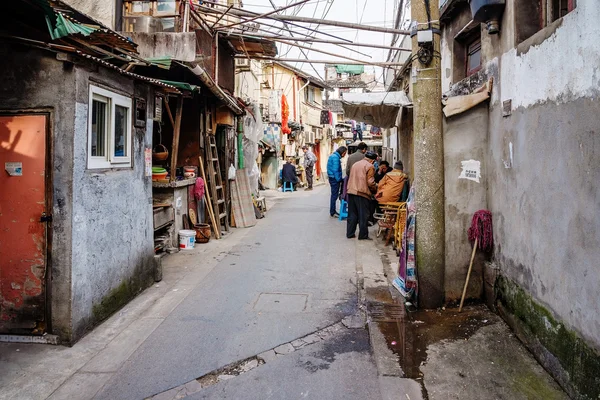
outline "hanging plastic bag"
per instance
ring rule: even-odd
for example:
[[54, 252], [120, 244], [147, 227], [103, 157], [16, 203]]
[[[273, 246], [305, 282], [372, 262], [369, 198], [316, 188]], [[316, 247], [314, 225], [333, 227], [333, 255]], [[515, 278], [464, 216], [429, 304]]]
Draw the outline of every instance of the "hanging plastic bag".
[[235, 180], [236, 176], [236, 170], [233, 164], [230, 164], [230, 166], [228, 170], [228, 179], [231, 180]]

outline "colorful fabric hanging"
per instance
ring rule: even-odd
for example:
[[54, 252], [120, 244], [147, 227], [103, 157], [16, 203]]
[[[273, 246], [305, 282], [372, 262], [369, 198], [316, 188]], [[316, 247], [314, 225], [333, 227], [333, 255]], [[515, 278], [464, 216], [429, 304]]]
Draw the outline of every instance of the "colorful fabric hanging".
[[289, 126], [288, 127], [289, 111], [289, 106], [285, 95], [282, 95], [281, 99], [282, 111], [282, 133], [285, 134], [290, 134], [291, 130]]
[[329, 124], [329, 115], [327, 110], [322, 110], [320, 116], [320, 123], [321, 125], [325, 125]]
[[416, 300], [418, 291], [415, 248], [416, 220], [415, 186], [411, 188], [407, 204], [407, 225], [403, 236], [401, 253], [399, 259], [398, 275], [391, 284], [408, 300], [414, 297]]

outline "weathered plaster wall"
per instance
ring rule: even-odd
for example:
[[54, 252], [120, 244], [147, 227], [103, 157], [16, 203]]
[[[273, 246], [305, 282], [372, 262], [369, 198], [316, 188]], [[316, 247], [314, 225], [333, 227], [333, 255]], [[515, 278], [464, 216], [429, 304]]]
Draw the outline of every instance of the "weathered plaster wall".
[[[151, 282], [152, 273], [153, 243], [152, 195], [151, 178], [145, 176], [144, 148], [152, 148], [152, 113], [154, 103], [151, 91], [146, 85], [135, 86], [131, 80], [108, 70], [90, 65], [85, 67], [77, 67], [76, 115], [74, 136], [73, 217], [73, 285], [72, 289], [73, 329], [75, 340], [93, 326], [107, 317], [123, 305]], [[135, 94], [146, 99], [148, 112], [147, 129], [133, 129], [133, 167], [113, 170], [87, 170], [87, 132], [89, 89], [90, 82], [121, 94], [131, 97]]]
[[[502, 271], [531, 293], [533, 297], [548, 307], [564, 322], [600, 349], [600, 316], [596, 311], [600, 298], [597, 288], [600, 281], [600, 273], [595, 266], [600, 256], [600, 190], [597, 184], [600, 177], [600, 138], [597, 131], [600, 125], [599, 76], [600, 49], [597, 44], [600, 29], [597, 24], [600, 10], [594, 0], [579, 0], [575, 11], [567, 15], [556, 26], [551, 26], [502, 56], [500, 75], [500, 96], [502, 101], [512, 100], [512, 115], [503, 119], [500, 103], [492, 108], [490, 119], [490, 188], [489, 205], [495, 216], [496, 256]], [[512, 161], [509, 147], [512, 142]]]
[[48, 109], [51, 113], [52, 122], [53, 168], [53, 184], [52, 193], [53, 199], [51, 232], [52, 238], [52, 251], [50, 260], [52, 283], [49, 289], [50, 301], [48, 305], [52, 309], [51, 320], [52, 332], [67, 340], [71, 335], [71, 231], [72, 227], [71, 212], [73, 189], [72, 183], [73, 165], [73, 138], [75, 111], [74, 103], [75, 91], [75, 74], [71, 65], [57, 61], [54, 53], [32, 48], [1, 43], [0, 48], [0, 56], [2, 63], [0, 70], [0, 77], [3, 83], [0, 87], [0, 110]]
[[598, 46], [598, 37], [600, 37], [600, 9], [596, 0], [578, 0], [576, 9], [557, 22], [554, 26], [550, 26], [501, 56], [501, 70], [502, 100], [512, 100], [512, 109], [516, 110], [520, 107], [526, 107], [545, 102], [565, 103], [583, 97], [591, 97], [596, 95], [600, 81], [600, 50]]
[[169, 57], [181, 61], [194, 62], [196, 58], [196, 35], [194, 32], [164, 33], [166, 32], [156, 33], [126, 32], [125, 35], [133, 40], [138, 46], [139, 55], [143, 58], [154, 58]]
[[[236, 71], [235, 94], [239, 97], [245, 100], [249, 100], [252, 102], [260, 103], [260, 97], [261, 91], [259, 78], [261, 78], [262, 70], [260, 63], [260, 61], [252, 60], [250, 62], [250, 70]], [[292, 116], [293, 119], [293, 111], [290, 109]], [[292, 108], [294, 104], [290, 104], [290, 108]]]
[[[496, 257], [502, 272], [512, 278], [530, 292], [534, 298], [546, 305], [571, 327], [600, 348], [600, 315], [596, 312], [600, 299], [598, 288], [600, 273], [596, 267], [600, 256], [600, 189], [597, 184], [600, 178], [600, 137], [597, 130], [600, 125], [600, 105], [596, 98], [583, 98], [559, 105], [549, 102], [524, 109], [515, 110], [510, 117], [503, 119], [500, 110], [493, 111], [490, 141], [490, 189], [489, 204], [495, 220]], [[509, 145], [513, 147], [512, 163]]]
[[[487, 208], [487, 185], [486, 176], [487, 170], [485, 161], [487, 150], [488, 122], [488, 103], [484, 103], [465, 113], [444, 120], [444, 154], [445, 176], [445, 202], [446, 256], [445, 285], [446, 301], [455, 301], [460, 299], [468, 269], [472, 248], [467, 236], [467, 231], [470, 226], [472, 217], [476, 211]], [[482, 271], [485, 255], [479, 252], [475, 261], [467, 293], [467, 298], [480, 298], [483, 290], [483, 275]], [[474, 160], [481, 162], [481, 177], [480, 182], [464, 179], [459, 179], [462, 169], [461, 161]]]
[[[600, 105], [597, 98], [600, 93], [600, 48], [597, 44], [600, 28], [597, 23], [600, 11], [595, 0], [579, 0], [575, 10], [521, 43], [516, 43], [515, 20], [517, 12], [514, 1], [508, 1], [502, 24], [502, 32], [497, 38], [482, 36], [482, 49], [490, 57], [483, 70], [472, 81], [486, 75], [494, 77], [494, 88], [489, 105], [489, 133], [486, 157], [487, 205], [494, 217], [495, 265], [500, 272], [499, 308], [533, 353], [574, 398], [597, 398], [600, 393], [597, 377], [600, 369], [600, 317], [598, 313], [600, 273], [596, 267], [600, 253], [600, 189], [597, 184], [600, 178]], [[450, 87], [453, 95], [464, 94], [475, 85], [466, 81]], [[507, 103], [509, 115], [503, 117], [503, 102]], [[449, 120], [446, 133], [454, 127], [455, 121]], [[447, 50], [443, 57], [453, 57]]]
[[90, 0], [62, 0], [66, 3], [81, 12], [88, 15], [112, 29], [115, 29], [114, 20], [116, 2], [113, 0], [104, 0], [100, 1]]

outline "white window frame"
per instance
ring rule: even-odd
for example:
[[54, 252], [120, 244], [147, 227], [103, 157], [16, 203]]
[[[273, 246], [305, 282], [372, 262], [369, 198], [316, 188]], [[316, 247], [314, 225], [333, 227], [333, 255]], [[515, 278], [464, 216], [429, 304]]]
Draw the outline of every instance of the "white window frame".
[[[133, 149], [132, 126], [132, 100], [133, 99], [90, 84], [89, 91], [88, 122], [88, 150], [87, 165], [88, 169], [127, 168], [132, 166], [131, 162]], [[92, 156], [92, 122], [93, 100], [106, 101], [107, 105], [106, 109], [108, 113], [108, 117], [106, 122], [107, 130], [105, 137], [105, 156]], [[115, 156], [115, 106], [124, 107], [127, 111], [127, 116], [126, 135], [127, 143], [126, 148], [127, 152], [127, 156]]]

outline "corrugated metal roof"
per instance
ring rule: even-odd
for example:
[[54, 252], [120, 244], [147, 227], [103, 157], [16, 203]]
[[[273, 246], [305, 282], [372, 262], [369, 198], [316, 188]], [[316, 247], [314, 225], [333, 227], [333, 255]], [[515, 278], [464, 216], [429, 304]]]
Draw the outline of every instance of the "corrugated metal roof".
[[106, 67], [114, 70], [118, 72], [123, 75], [142, 81], [150, 83], [156, 86], [162, 87], [174, 93], [181, 94], [181, 92], [174, 86], [170, 84], [165, 83], [159, 80], [126, 71], [120, 68], [115, 65], [105, 61], [99, 58], [82, 52], [78, 50], [75, 52], [80, 56], [102, 65]]
[[[74, 35], [81, 34], [87, 37], [90, 44], [99, 45], [107, 45], [118, 48], [137, 53], [137, 44], [116, 32], [102, 25], [97, 25], [85, 24], [70, 16], [61, 11], [54, 9], [55, 15], [62, 17], [81, 28], [71, 32], [65, 32], [63, 36], [74, 34]], [[88, 35], [80, 30], [89, 31]]]

